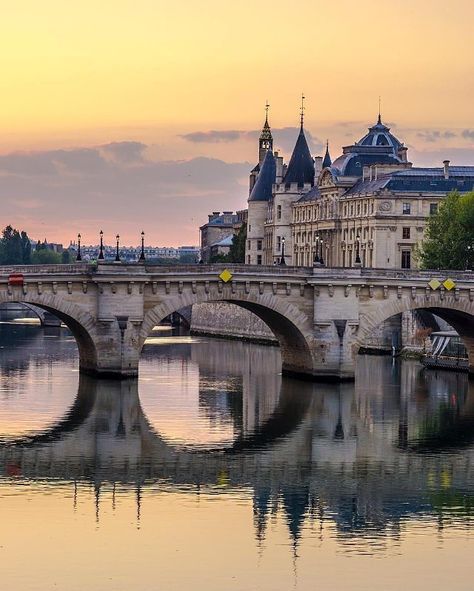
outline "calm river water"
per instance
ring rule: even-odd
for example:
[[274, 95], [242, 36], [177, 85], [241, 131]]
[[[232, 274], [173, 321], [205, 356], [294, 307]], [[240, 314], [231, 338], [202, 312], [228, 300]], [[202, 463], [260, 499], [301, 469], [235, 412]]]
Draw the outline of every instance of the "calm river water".
[[278, 349], [236, 342], [173, 336], [157, 330], [143, 351], [139, 381], [115, 382], [79, 377], [76, 344], [66, 329], [42, 329], [36, 326], [7, 323], [0, 324], [0, 586], [7, 591], [53, 590], [76, 591], [201, 591], [366, 590], [433, 589], [472, 590], [471, 567], [474, 545], [471, 523], [474, 506], [474, 384], [463, 374], [426, 372], [413, 362], [395, 362], [385, 357], [359, 357], [356, 384], [328, 385], [281, 379]]

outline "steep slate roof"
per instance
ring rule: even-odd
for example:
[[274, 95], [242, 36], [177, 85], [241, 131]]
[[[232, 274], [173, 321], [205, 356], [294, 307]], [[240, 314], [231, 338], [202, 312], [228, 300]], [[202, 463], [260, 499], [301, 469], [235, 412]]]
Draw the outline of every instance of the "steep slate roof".
[[262, 163], [262, 166], [249, 198], [248, 201], [267, 201], [271, 199], [272, 195], [272, 187], [276, 179], [276, 166], [275, 159], [270, 149], [268, 150]]
[[332, 163], [331, 158], [329, 152], [328, 142], [327, 141], [326, 147], [326, 151], [322, 164], [322, 168], [326, 168], [331, 166]]
[[285, 185], [289, 185], [291, 183], [298, 183], [298, 186], [302, 186], [306, 183], [313, 185], [315, 173], [313, 160], [305, 137], [303, 127], [301, 127], [288, 167], [284, 180]]
[[395, 172], [389, 175], [385, 175], [375, 180], [360, 180], [344, 194], [344, 196], [371, 193], [385, 189], [396, 192], [421, 192], [446, 194], [453, 190], [457, 190], [460, 192], [466, 192], [474, 190], [474, 166], [468, 167], [463, 167], [449, 166], [449, 177], [445, 180], [443, 168], [413, 168]]
[[301, 196], [296, 202], [297, 203], [302, 203], [315, 200], [320, 198], [321, 194], [318, 186], [316, 185], [315, 185], [306, 193]]

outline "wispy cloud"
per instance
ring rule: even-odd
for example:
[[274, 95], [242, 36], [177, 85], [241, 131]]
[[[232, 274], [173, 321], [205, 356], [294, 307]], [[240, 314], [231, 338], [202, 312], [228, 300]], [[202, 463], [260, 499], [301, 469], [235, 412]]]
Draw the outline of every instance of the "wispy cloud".
[[161, 244], [198, 243], [197, 229], [206, 219], [208, 211], [245, 207], [247, 191], [246, 181], [250, 165], [244, 162], [228, 163], [218, 159], [202, 157], [185, 160], [152, 160], [147, 157], [148, 145], [134, 142], [121, 142], [94, 147], [39, 152], [17, 153], [0, 156], [0, 200], [3, 224], [11, 223], [26, 230], [33, 236], [66, 242], [80, 230], [87, 242], [88, 233], [95, 235], [101, 227], [113, 233], [119, 232], [124, 238], [137, 236], [143, 227], [152, 242]]
[[457, 137], [457, 133], [453, 131], [449, 130], [442, 131], [436, 130], [422, 130], [417, 132], [416, 136], [429, 143], [435, 143], [439, 141], [450, 139]]
[[[208, 131], [199, 131], [181, 135], [180, 137], [187, 141], [195, 143], [228, 143], [240, 141], [257, 141], [262, 130], [210, 130]], [[287, 153], [291, 152], [294, 146], [300, 129], [296, 127], [285, 127], [283, 128], [273, 128], [272, 132], [275, 148], [280, 148], [283, 152]], [[305, 130], [305, 134], [311, 151], [316, 154], [322, 149], [323, 145], [319, 139], [312, 135], [310, 131]]]

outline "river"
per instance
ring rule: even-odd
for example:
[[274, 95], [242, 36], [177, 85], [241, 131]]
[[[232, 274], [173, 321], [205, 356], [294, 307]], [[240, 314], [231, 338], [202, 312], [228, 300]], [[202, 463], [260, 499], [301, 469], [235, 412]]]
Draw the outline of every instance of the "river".
[[281, 377], [278, 348], [154, 331], [142, 354], [139, 380], [119, 382], [79, 376], [77, 347], [66, 328], [43, 329], [33, 324], [7, 321], [0, 324], [0, 561], [2, 588], [8, 591], [53, 590], [130, 591], [327, 590], [472, 589], [469, 563], [474, 547], [471, 523], [474, 501], [474, 384], [463, 374], [423, 370], [416, 362], [369, 356], [358, 357], [356, 384], [315, 384]]

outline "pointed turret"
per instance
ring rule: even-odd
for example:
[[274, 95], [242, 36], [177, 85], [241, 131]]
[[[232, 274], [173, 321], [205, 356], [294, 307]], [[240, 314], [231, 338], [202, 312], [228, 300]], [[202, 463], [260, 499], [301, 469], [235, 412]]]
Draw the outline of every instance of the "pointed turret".
[[303, 187], [304, 184], [314, 185], [314, 178], [315, 174], [314, 163], [304, 133], [303, 126], [301, 126], [300, 130], [288, 167], [284, 180], [285, 185], [289, 185], [292, 183], [297, 183], [299, 187]]
[[332, 162], [329, 152], [328, 142], [327, 140], [326, 148], [326, 152], [323, 160], [322, 167], [323, 169], [331, 166]]
[[304, 183], [314, 185], [314, 177], [315, 175], [314, 162], [309, 149], [304, 132], [304, 103], [305, 97], [302, 93], [301, 111], [300, 116], [300, 130], [288, 167], [284, 180], [286, 187], [293, 183], [297, 183], [299, 187], [303, 187]]
[[259, 165], [261, 166], [267, 152], [268, 150], [273, 151], [273, 139], [270, 126], [268, 120], [268, 111], [270, 106], [267, 101], [265, 107], [266, 113], [265, 122], [260, 135], [259, 142]]
[[267, 150], [265, 155], [255, 184], [252, 190], [248, 201], [269, 201], [272, 197], [272, 190], [276, 177], [276, 166], [275, 159], [271, 150]]

